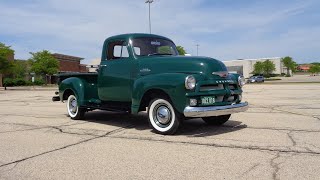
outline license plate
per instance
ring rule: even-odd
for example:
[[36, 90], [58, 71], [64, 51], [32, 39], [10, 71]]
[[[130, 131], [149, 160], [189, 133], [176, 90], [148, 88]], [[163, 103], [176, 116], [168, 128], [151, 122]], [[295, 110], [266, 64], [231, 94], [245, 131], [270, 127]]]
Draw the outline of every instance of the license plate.
[[215, 102], [215, 97], [207, 96], [203, 97], [201, 99], [201, 104], [204, 105], [213, 105]]

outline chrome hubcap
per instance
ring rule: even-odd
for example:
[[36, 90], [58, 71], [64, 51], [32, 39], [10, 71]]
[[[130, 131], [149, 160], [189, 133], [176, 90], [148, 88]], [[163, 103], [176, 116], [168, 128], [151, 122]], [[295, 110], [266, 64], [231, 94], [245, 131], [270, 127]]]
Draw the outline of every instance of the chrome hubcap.
[[171, 113], [169, 108], [163, 105], [158, 105], [155, 109], [154, 113], [154, 117], [155, 121], [158, 126], [163, 127], [168, 126], [166, 125], [170, 124], [171, 118]]
[[157, 117], [158, 121], [162, 124], [166, 124], [170, 121], [169, 117], [170, 119], [169, 115], [170, 113], [168, 108], [163, 106], [162, 106], [158, 108], [157, 113]]
[[75, 98], [71, 98], [73, 99], [70, 99], [69, 104], [70, 113], [75, 114], [77, 111], [77, 100]]

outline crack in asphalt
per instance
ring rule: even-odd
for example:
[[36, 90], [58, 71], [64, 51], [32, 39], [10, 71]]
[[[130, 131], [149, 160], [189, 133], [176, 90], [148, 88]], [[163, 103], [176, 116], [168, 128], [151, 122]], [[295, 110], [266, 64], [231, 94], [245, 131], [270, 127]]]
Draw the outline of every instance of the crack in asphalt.
[[295, 129], [285, 128], [281, 128], [265, 127], [256, 127], [248, 126], [245, 124], [241, 124], [243, 125], [232, 126], [224, 125], [220, 127], [224, 127], [236, 129], [237, 128], [242, 129], [244, 128], [248, 129], [267, 130], [284, 131], [302, 132], [320, 132], [320, 130], [315, 130], [299, 129]]
[[57, 126], [40, 126], [28, 124], [18, 123], [12, 123], [0, 122], [0, 124], [12, 125], [21, 126], [33, 127], [28, 129], [23, 129], [8, 131], [4, 131], [0, 132], [0, 134], [10, 133], [17, 132], [30, 131], [34, 130], [47, 129], [53, 128], [66, 127], [71, 126], [85, 124], [90, 122], [86, 122], [76, 123], [68, 124], [69, 122], [61, 124]]
[[[84, 136], [82, 135], [89, 136], [93, 136], [97, 137], [100, 136], [92, 133], [84, 132], [85, 133], [70, 132], [71, 131], [68, 132], [58, 127], [50, 127], [57, 130], [61, 133], [75, 135], [79, 135]], [[87, 130], [85, 129], [81, 129], [82, 130]], [[76, 130], [80, 130], [80, 129], [76, 129]], [[97, 129], [96, 131], [98, 131]]]
[[273, 152], [290, 153], [307, 154], [316, 155], [320, 155], [320, 152], [313, 151], [309, 151], [295, 150], [290, 149], [290, 147], [285, 147], [288, 149], [275, 149], [278, 147], [272, 146], [268, 146], [262, 147], [264, 146], [258, 146], [234, 145], [228, 144], [230, 145], [225, 145], [214, 143], [205, 143], [195, 142], [177, 141], [173, 141], [162, 139], [154, 139], [151, 137], [137, 137], [119, 136], [106, 136], [106, 138], [125, 139], [131, 139], [145, 141], [156, 142], [160, 142], [176, 144], [193, 145], [211, 147], [216, 147], [229, 148], [238, 149], [251, 150], [264, 151]]
[[280, 158], [280, 152], [277, 152], [276, 156], [270, 160], [270, 165], [274, 170], [272, 176], [274, 180], [278, 180], [280, 179], [278, 175], [278, 173], [280, 169], [279, 165], [282, 163], [278, 163], [274, 162], [279, 158]]
[[238, 177], [243, 177], [248, 174], [255, 169], [260, 165], [262, 164], [260, 163], [256, 163], [247, 170]]
[[[10, 171], [11, 171], [16, 168], [19, 163], [19, 162], [15, 163], [12, 163], [15, 165], [9, 169], [0, 169], [0, 173], [3, 172]], [[1, 174], [0, 175], [1, 178]]]
[[58, 151], [72, 147], [84, 143], [97, 139], [101, 138], [106, 137], [109, 135], [120, 132], [126, 129], [127, 128], [132, 127], [132, 125], [129, 125], [124, 127], [118, 128], [116, 129], [108, 132], [103, 135], [102, 135], [87, 139], [74, 143], [58, 148], [48, 151], [40, 153], [36, 155], [31, 156], [21, 159], [7, 163], [0, 165], [0, 168], [3, 167], [13, 164], [22, 162], [33, 158], [47, 154]]
[[293, 137], [292, 132], [293, 134], [293, 131], [289, 131], [287, 134], [289, 138], [292, 143], [293, 146], [297, 146], [295, 145], [297, 144]]
[[9, 117], [7, 116], [12, 116], [25, 117], [40, 118], [41, 118], [56, 119], [57, 117], [64, 118], [67, 116], [36, 116], [32, 115], [20, 114], [1, 114], [0, 116]]
[[[320, 132], [320, 130], [316, 130], [298, 129], [282, 128], [264, 127], [255, 127], [247, 126], [246, 124], [243, 124], [234, 126], [225, 125], [221, 126], [220, 129], [222, 128], [241, 129], [245, 128], [247, 129], [268, 130], [283, 131], [302, 132], [307, 132], [305, 133], [312, 132]], [[16, 123], [14, 123], [0, 122], [0, 124], [13, 125], [22, 126], [26, 126], [31, 127], [33, 128], [20, 130], [6, 131], [0, 132], [0, 134], [2, 133], [6, 133], [24, 131], [35, 130], [40, 129], [51, 128], [69, 126], [84, 124], [89, 123], [91, 122], [89, 121], [86, 122], [79, 123], [67, 124], [70, 122], [66, 122], [67, 125], [63, 125], [53, 126], [38, 126], [30, 124]], [[206, 132], [201, 133], [204, 134], [208, 132]], [[93, 128], [92, 130], [94, 130]]]

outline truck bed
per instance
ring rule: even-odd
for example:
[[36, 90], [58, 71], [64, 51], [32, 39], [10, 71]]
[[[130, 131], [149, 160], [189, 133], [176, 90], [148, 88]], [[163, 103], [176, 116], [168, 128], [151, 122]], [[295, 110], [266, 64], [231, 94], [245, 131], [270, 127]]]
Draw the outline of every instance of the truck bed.
[[71, 77], [78, 77], [82, 79], [84, 79], [89, 82], [92, 83], [96, 83], [97, 81], [98, 73], [95, 72], [91, 73], [81, 73], [72, 72], [68, 73], [62, 73], [57, 75], [58, 77], [58, 84], [64, 80]]

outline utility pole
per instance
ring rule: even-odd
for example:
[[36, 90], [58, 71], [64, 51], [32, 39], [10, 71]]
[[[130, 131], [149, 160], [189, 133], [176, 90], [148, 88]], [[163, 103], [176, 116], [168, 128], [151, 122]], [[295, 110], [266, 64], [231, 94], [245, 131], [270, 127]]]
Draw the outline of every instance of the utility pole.
[[197, 44], [196, 43], [197, 49], [197, 57], [199, 54], [199, 46], [201, 45]]
[[151, 35], [151, 9], [150, 11], [151, 7], [150, 9], [151, 3], [153, 3], [153, 0], [146, 0], [145, 3], [148, 3], [149, 7], [149, 31]]

